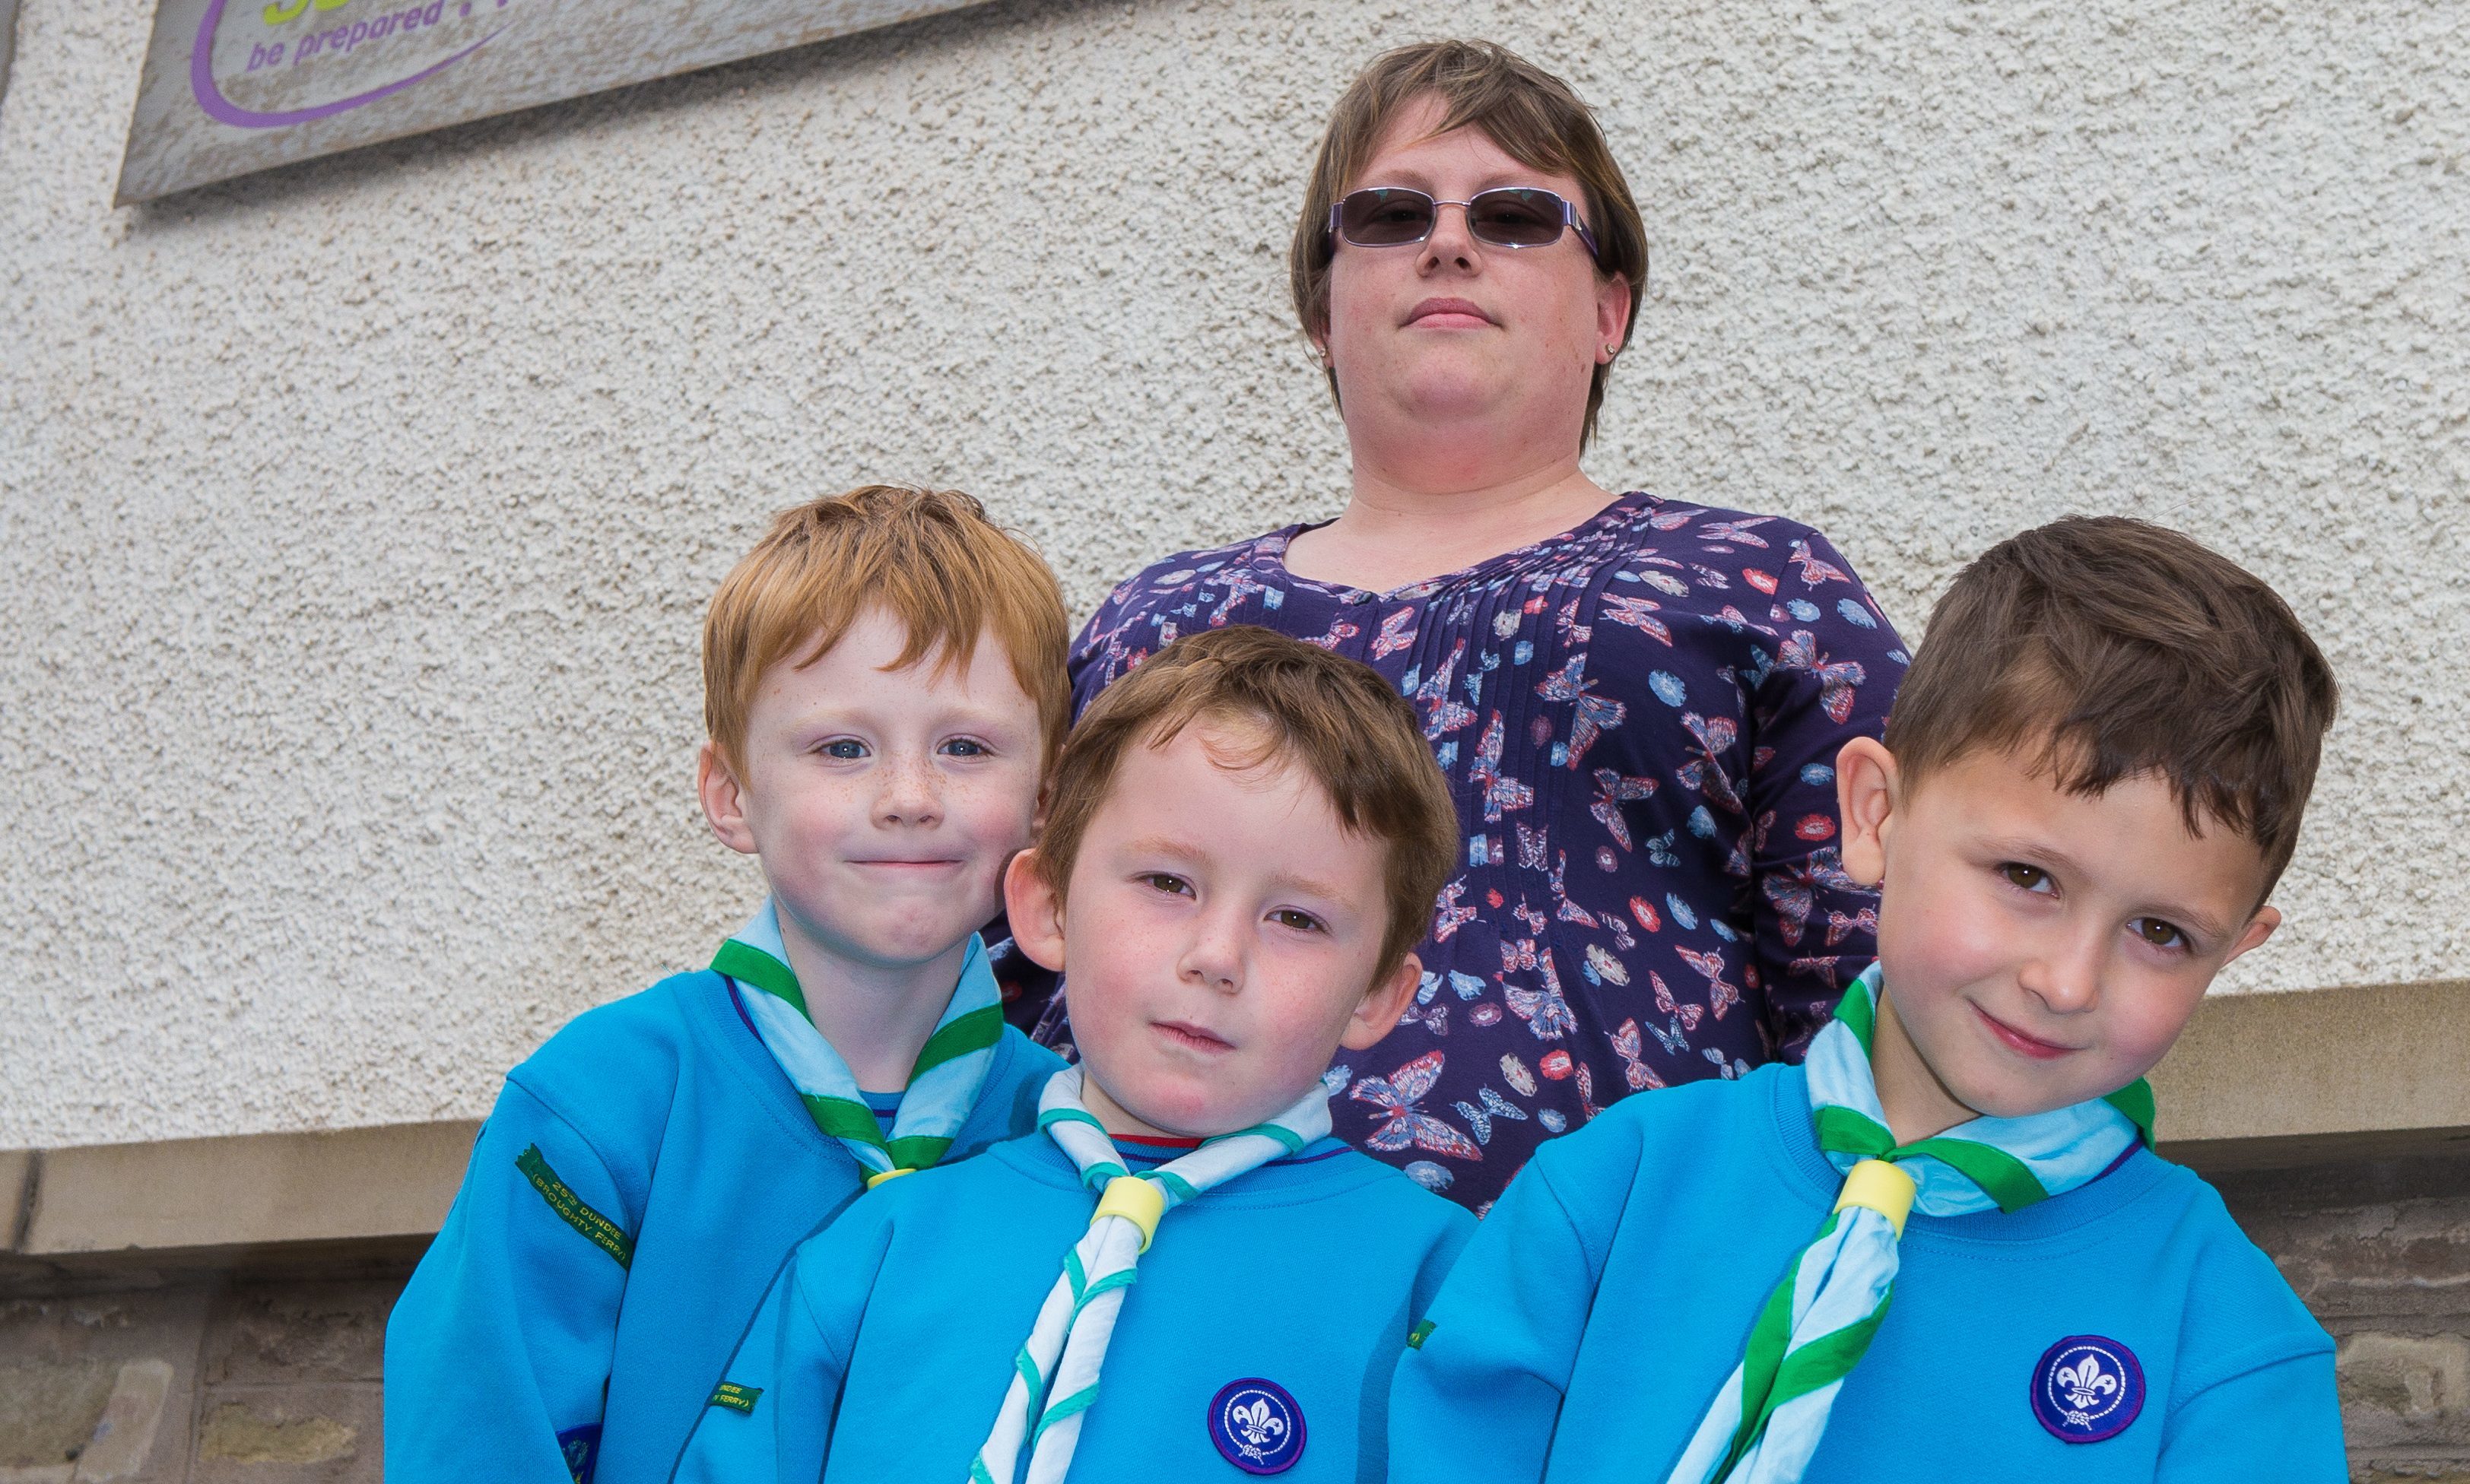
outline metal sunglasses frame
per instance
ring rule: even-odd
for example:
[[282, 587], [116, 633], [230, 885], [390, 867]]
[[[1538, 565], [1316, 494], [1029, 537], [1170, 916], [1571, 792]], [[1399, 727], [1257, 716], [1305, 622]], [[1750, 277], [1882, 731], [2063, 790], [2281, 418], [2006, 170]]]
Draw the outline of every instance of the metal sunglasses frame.
[[[1469, 213], [1468, 235], [1484, 244], [1514, 250], [1553, 245], [1560, 240], [1558, 233], [1550, 242], [1531, 243], [1503, 243], [1480, 236], [1474, 228], [1471, 208], [1476, 202], [1496, 195], [1512, 194], [1528, 197], [1542, 197], [1559, 205], [1561, 228], [1574, 232], [1595, 262], [1601, 263], [1601, 250], [1592, 231], [1577, 217], [1574, 204], [1555, 192], [1536, 187], [1509, 186], [1482, 191], [1464, 200], [1444, 200], [1409, 187], [1369, 187], [1346, 194], [1331, 205], [1326, 231], [1333, 247], [1339, 240], [1363, 248], [1418, 245], [1428, 241], [1438, 222], [1440, 207], [1456, 206]], [[1431, 220], [1421, 235], [1405, 242], [1365, 243], [1345, 235], [1340, 223], [1346, 200], [1371, 194], [1406, 196], [1424, 199], [1432, 208]]]

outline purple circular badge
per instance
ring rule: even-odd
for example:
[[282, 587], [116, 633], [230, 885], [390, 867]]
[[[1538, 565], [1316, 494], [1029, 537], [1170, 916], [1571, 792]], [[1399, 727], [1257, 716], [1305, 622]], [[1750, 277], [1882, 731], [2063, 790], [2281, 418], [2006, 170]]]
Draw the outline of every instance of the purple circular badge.
[[1229, 1463], [1248, 1473], [1262, 1475], [1283, 1472], [1300, 1460], [1306, 1441], [1306, 1424], [1301, 1408], [1284, 1388], [1265, 1379], [1251, 1378], [1232, 1381], [1219, 1391], [1209, 1406], [1207, 1425], [1211, 1441]]
[[2031, 1403], [2035, 1417], [2050, 1434], [2069, 1444], [2095, 1443], [2117, 1435], [2135, 1421], [2145, 1401], [2146, 1383], [2139, 1362], [2126, 1345], [2100, 1335], [2071, 1335], [2060, 1340], [2043, 1353], [2032, 1376]]

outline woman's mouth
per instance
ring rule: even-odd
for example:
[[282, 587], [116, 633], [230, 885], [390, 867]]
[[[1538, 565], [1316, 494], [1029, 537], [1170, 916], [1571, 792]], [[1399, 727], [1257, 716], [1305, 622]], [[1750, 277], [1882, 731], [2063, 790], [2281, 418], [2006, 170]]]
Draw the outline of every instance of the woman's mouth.
[[1456, 298], [1431, 298], [1417, 303], [1405, 322], [1410, 326], [1438, 329], [1488, 328], [1496, 322], [1483, 309], [1471, 301]]
[[1983, 1023], [1997, 1039], [2020, 1055], [2037, 1059], [2049, 1060], [2069, 1055], [2079, 1049], [2046, 1041], [2032, 1035], [1993, 1016], [1976, 1005], [1972, 1008]]

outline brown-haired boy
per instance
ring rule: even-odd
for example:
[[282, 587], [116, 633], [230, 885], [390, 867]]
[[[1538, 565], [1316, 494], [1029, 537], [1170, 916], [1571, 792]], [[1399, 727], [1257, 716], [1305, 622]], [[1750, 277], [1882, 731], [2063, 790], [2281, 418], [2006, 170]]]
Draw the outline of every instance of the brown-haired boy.
[[2200, 1178], [2149, 1153], [2153, 1098], [2140, 1079], [2185, 1027], [2219, 967], [2270, 936], [2280, 916], [2265, 898], [2290, 857], [2336, 700], [2331, 671], [2288, 609], [2262, 582], [2182, 536], [2132, 520], [2070, 519], [2010, 539], [1969, 567], [1939, 605], [1881, 741], [1850, 742], [1837, 760], [1847, 870], [1881, 888], [1878, 962], [1852, 985], [1805, 1064], [1628, 1101], [1535, 1157], [1496, 1208], [1432, 1311], [1434, 1327], [1398, 1370], [1392, 1479], [1771, 1481], [1901, 1478], [2340, 1479], [2345, 1476], [2330, 1341]]
[[758, 859], [771, 897], [704, 970], [581, 1015], [509, 1075], [450, 1216], [390, 1317], [386, 1348], [386, 1473], [391, 1480], [664, 1481], [702, 1409], [737, 1401], [718, 1380], [730, 1352], [787, 1253], [861, 1191], [1033, 1128], [1037, 1090], [1062, 1063], [1006, 1027], [975, 927], [996, 916], [1005, 863], [1030, 841], [1041, 786], [1068, 721], [1061, 596], [1046, 565], [963, 494], [872, 486], [787, 510], [720, 587], [706, 620], [707, 728], [697, 785], [710, 825], [723, 844]]
[[1011, 868], [1007, 893], [1016, 939], [1037, 961], [1070, 973], [1072, 1026], [1083, 1061], [1047, 1084], [1039, 1132], [890, 1189], [800, 1249], [732, 1365], [729, 1384], [752, 1399], [744, 1411], [708, 1414], [678, 1474], [684, 1480], [1063, 1479], [1202, 1478], [1237, 1472], [1349, 1483], [1381, 1472], [1387, 1373], [1472, 1222], [1461, 1210], [1330, 1137], [1323, 1073], [1339, 1047], [1365, 1048], [1390, 1030], [1418, 981], [1416, 943], [1456, 850], [1456, 815], [1410, 707], [1369, 667], [1259, 628], [1236, 626], [1181, 638], [1104, 693], [1080, 721], [1059, 767], [1047, 834]]

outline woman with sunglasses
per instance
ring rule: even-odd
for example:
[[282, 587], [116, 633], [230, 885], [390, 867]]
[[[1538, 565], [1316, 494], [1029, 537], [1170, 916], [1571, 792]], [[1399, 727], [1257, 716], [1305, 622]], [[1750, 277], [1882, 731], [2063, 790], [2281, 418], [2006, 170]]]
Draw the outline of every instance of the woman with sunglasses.
[[[1480, 1213], [1542, 1139], [1575, 1126], [1618, 1097], [1797, 1055], [1875, 947], [1872, 903], [1838, 869], [1831, 763], [1846, 739], [1879, 733], [1906, 654], [1847, 563], [1815, 531], [1788, 521], [1597, 486], [1579, 467], [1611, 369], [1630, 335], [1646, 268], [1644, 232], [1626, 182], [1585, 106], [1561, 81], [1489, 44], [1439, 41], [1377, 58], [1336, 105], [1290, 254], [1294, 303], [1343, 419], [1353, 458], [1351, 497], [1340, 518], [1161, 562], [1118, 586], [1085, 629], [1072, 658], [1079, 704], [1181, 633], [1228, 622], [1260, 623], [1366, 661], [1415, 701], [1461, 811], [1461, 870], [1437, 901], [1417, 1003], [1390, 1037], [1331, 1076], [1340, 1134]], [[1040, 1029], [1060, 1040], [1062, 1007], [1052, 1005]]]

